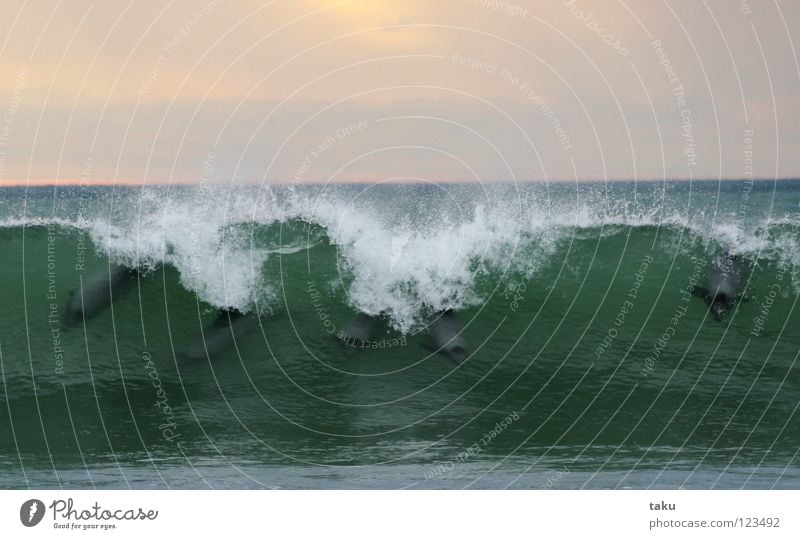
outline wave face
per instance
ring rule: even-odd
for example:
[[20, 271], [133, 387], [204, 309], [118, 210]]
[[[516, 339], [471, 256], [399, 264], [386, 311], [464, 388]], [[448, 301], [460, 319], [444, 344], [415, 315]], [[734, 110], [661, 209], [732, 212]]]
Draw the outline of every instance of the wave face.
[[[151, 387], [155, 372], [169, 399], [170, 419], [196, 458], [259, 456], [265, 463], [297, 466], [445, 462], [514, 412], [517, 416], [476, 462], [517, 466], [534, 461], [602, 486], [624, 485], [620, 470], [646, 471], [653, 485], [671, 486], [676, 479], [663, 470], [754, 470], [738, 476], [736, 486], [768, 485], [771, 470], [760, 483], [760, 470], [787, 469], [786, 481], [796, 481], [792, 461], [800, 443], [797, 298], [800, 291], [800, 181], [760, 182], [537, 185], [386, 185], [211, 188], [195, 187], [3, 189], [0, 204], [1, 281], [6, 288], [0, 321], [5, 413], [0, 413], [0, 428], [16, 434], [0, 446], [3, 455], [25, 454], [21, 461], [2, 464], [12, 485], [21, 485], [26, 459], [45, 468], [43, 483], [55, 486], [47, 455], [76, 470], [83, 453], [175, 456], [164, 434], [164, 405]], [[253, 327], [188, 369], [175, 361], [187, 342], [219, 325], [219, 313], [235, 308]], [[112, 304], [76, 326], [64, 320], [64, 311], [83, 283], [84, 291], [118, 265], [132, 270], [125, 284], [114, 288]], [[726, 252], [736, 260], [740, 297], [719, 322], [691, 288], [707, 286], [709, 272]], [[454, 312], [466, 346], [466, 361], [458, 366], [430, 350], [443, 313]], [[167, 472], [142, 471], [143, 484], [158, 486]], [[355, 323], [366, 336], [349, 340]], [[617, 479], [601, 482], [608, 467]], [[318, 485], [305, 474], [298, 484]]]

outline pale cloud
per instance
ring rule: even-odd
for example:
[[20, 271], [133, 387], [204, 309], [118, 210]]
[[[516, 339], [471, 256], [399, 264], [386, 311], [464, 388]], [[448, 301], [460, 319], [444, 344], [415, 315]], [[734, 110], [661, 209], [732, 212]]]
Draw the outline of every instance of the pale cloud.
[[[800, 20], [800, 6], [788, 1], [746, 6], [727, 1], [475, 0], [351, 0], [244, 1], [200, 0], [113, 2], [5, 0], [0, 52], [0, 114], [14, 102], [19, 105], [1, 140], [2, 181], [63, 181], [80, 178], [86, 162], [91, 159], [93, 180], [190, 181], [198, 176], [207, 155], [215, 155], [214, 180], [290, 182], [314, 147], [351, 123], [368, 122], [370, 128], [342, 139], [307, 166], [302, 181], [327, 181], [335, 172], [339, 181], [362, 181], [399, 176], [448, 181], [480, 179], [582, 179], [743, 176], [743, 132], [753, 129], [756, 176], [796, 176], [800, 170], [800, 132], [795, 120], [800, 84], [792, 33]], [[696, 157], [693, 164], [687, 155], [686, 116]], [[653, 44], [657, 40], [672, 70], [668, 73]], [[14, 81], [24, 72], [25, 86], [15, 92]]]

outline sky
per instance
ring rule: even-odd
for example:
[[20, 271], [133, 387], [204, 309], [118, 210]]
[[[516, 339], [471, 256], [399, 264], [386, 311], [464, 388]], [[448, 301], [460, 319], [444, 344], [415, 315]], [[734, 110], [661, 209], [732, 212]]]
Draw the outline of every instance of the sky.
[[800, 176], [800, 69], [798, 65], [800, 3], [792, 0], [314, 0], [3, 0], [0, 15], [0, 185], [55, 183], [232, 183], [533, 181], [787, 178]]

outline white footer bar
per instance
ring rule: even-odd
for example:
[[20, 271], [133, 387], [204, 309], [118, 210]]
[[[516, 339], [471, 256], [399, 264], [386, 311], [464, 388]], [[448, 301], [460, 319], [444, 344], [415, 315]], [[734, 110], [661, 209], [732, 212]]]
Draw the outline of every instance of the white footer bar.
[[199, 537], [313, 537], [358, 539], [429, 537], [485, 538], [567, 536], [590, 533], [592, 537], [800, 537], [798, 506], [800, 495], [794, 491], [447, 491], [17, 491], [0, 491], [0, 537], [102, 537], [117, 538], [195, 534]]

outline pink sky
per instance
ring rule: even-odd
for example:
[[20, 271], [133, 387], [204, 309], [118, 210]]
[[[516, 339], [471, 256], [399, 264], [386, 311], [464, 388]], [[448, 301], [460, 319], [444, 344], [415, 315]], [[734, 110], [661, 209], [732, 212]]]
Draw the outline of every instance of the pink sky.
[[83, 181], [107, 183], [380, 181], [394, 177], [412, 181], [452, 181], [786, 177], [800, 176], [800, 72], [797, 55], [800, 3], [788, 0], [751, 1], [441, 0], [266, 1], [198, 0], [109, 2], [4, 0], [0, 35], [0, 185]]

